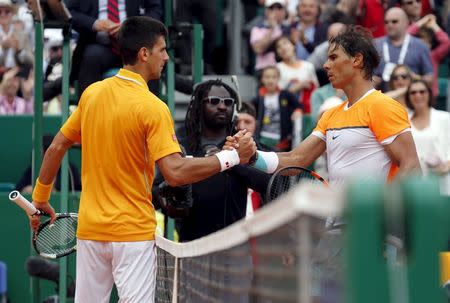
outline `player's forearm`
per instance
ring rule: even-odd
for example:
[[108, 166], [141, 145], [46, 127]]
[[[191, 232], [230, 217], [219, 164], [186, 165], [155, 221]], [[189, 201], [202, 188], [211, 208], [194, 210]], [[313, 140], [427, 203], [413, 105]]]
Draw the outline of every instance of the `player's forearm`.
[[399, 163], [399, 170], [397, 176], [399, 177], [413, 175], [422, 175], [422, 172], [418, 158], [416, 156], [416, 159], [413, 158], [404, 160]]
[[45, 184], [49, 184], [53, 182], [56, 176], [61, 164], [63, 158], [66, 151], [67, 150], [59, 146], [55, 146], [51, 145], [48, 149], [44, 156], [42, 164], [39, 175], [39, 179], [41, 183]]
[[171, 186], [179, 186], [183, 185], [197, 182], [207, 178], [221, 171], [221, 166], [217, 157], [215, 156], [209, 156], [211, 157], [199, 158], [182, 158], [182, 160], [178, 166], [171, 170], [170, 174], [164, 174], [164, 177], [167, 183]]

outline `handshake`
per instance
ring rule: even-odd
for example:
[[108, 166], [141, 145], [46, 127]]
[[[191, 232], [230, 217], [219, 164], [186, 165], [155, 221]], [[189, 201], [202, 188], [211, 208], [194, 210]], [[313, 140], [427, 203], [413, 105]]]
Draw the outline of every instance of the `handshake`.
[[250, 159], [255, 155], [257, 150], [255, 141], [253, 140], [252, 133], [246, 130], [241, 130], [232, 136], [227, 136], [225, 143], [222, 150], [231, 150], [235, 149], [238, 153], [240, 160], [240, 164], [245, 164], [249, 163]]

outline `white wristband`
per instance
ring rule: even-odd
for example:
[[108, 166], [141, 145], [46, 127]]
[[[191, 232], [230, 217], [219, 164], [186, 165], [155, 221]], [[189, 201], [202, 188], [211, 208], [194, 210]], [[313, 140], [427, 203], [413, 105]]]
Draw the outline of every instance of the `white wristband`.
[[239, 155], [236, 149], [232, 149], [234, 150], [223, 150], [215, 154], [217, 157], [220, 163], [221, 167], [221, 172], [234, 166], [239, 164], [240, 160]]

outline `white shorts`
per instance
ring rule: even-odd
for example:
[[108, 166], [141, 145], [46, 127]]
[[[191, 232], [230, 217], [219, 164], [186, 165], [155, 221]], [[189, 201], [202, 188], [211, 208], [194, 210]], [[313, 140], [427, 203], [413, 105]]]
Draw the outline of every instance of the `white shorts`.
[[156, 279], [156, 252], [155, 241], [125, 242], [103, 242], [78, 239], [77, 244], [76, 271], [76, 284], [75, 303], [109, 303], [110, 296], [113, 284], [115, 282], [117, 289], [120, 303], [139, 303], [154, 302]]

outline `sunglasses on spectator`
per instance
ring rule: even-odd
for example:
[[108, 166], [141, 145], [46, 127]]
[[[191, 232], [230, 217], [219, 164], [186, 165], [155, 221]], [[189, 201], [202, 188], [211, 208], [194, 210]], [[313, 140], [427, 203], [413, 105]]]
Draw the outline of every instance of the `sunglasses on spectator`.
[[428, 92], [426, 91], [428, 90], [412, 90], [414, 91], [410, 91], [410, 95], [414, 95], [419, 94], [423, 95]]
[[411, 77], [407, 74], [396, 74], [398, 75], [394, 75], [392, 76], [393, 80], [397, 80], [402, 79], [404, 80], [409, 78]]
[[400, 21], [396, 19], [391, 19], [393, 20], [385, 20], [384, 23], [386, 24], [393, 23], [391, 24], [396, 24]]
[[235, 101], [233, 98], [223, 98], [214, 96], [204, 97], [203, 101], [205, 101], [210, 104], [216, 106], [220, 104], [218, 103], [222, 103], [227, 107], [229, 107], [233, 105]]
[[421, 3], [421, 0], [411, 0], [403, 2], [403, 4], [407, 5], [411, 5], [415, 3]]
[[8, 8], [0, 8], [0, 15], [7, 15], [11, 14], [11, 10]]

